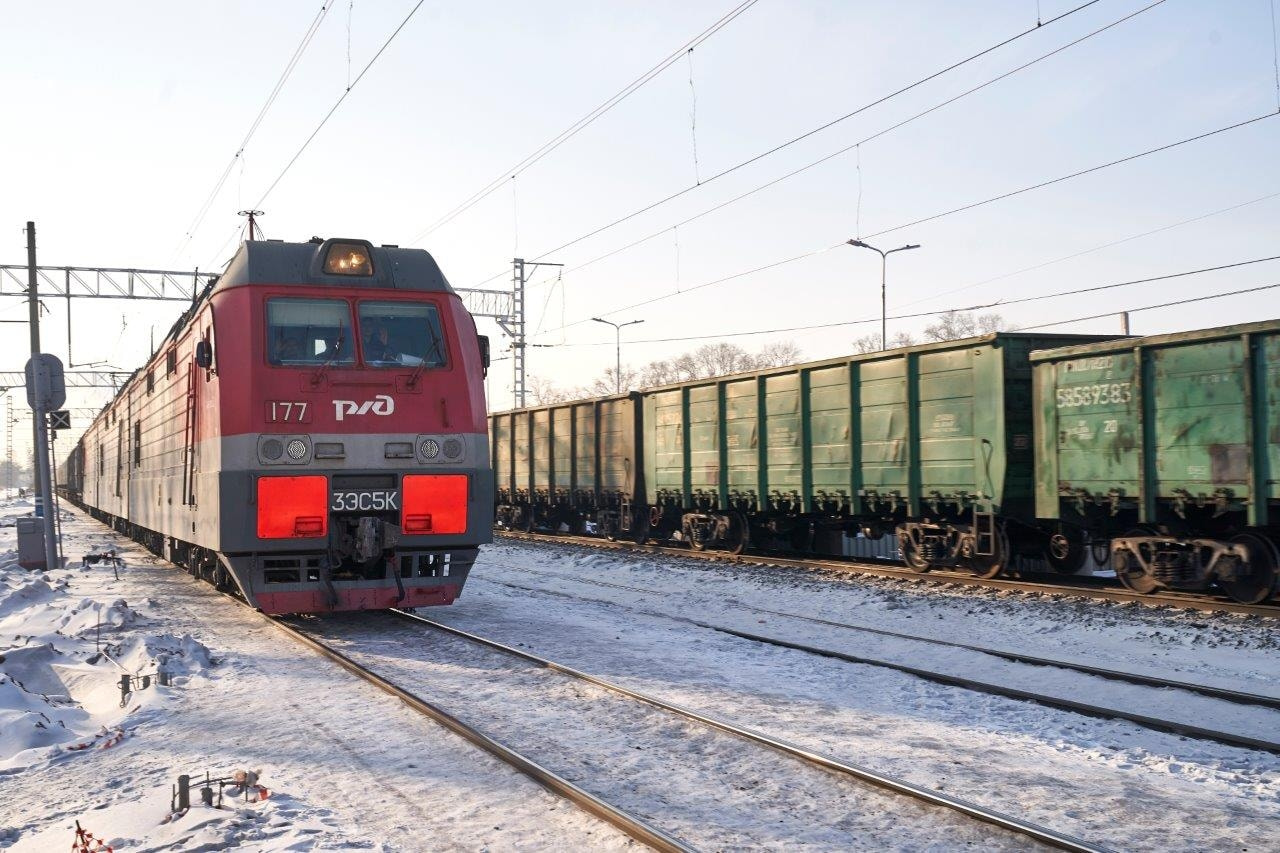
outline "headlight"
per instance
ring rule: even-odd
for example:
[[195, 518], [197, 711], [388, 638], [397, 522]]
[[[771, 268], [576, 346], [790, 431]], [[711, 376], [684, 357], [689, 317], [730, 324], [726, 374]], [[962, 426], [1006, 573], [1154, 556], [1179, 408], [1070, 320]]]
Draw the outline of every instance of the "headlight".
[[306, 443], [299, 439], [291, 439], [286, 448], [286, 452], [290, 459], [297, 461], [304, 459], [307, 454], [307, 447]]
[[261, 444], [261, 452], [263, 457], [269, 460], [276, 460], [280, 459], [284, 451], [284, 445], [279, 439], [268, 439]]
[[420, 451], [423, 456], [428, 459], [434, 459], [440, 454], [441, 448], [439, 442], [434, 439], [428, 438], [420, 444]]

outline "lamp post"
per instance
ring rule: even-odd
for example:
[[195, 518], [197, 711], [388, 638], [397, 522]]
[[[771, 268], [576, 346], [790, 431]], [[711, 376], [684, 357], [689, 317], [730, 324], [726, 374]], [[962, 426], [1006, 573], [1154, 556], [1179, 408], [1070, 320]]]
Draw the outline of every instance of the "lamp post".
[[878, 253], [882, 259], [882, 350], [887, 349], [886, 267], [887, 263], [887, 255], [900, 251], [911, 250], [920, 248], [920, 244], [908, 244], [885, 252], [858, 239], [851, 239], [845, 242], [851, 246], [869, 249]]
[[615, 392], [620, 394], [620, 339], [621, 329], [627, 326], [643, 323], [645, 320], [635, 320], [620, 324], [599, 318], [592, 317], [591, 320], [604, 324], [609, 325], [615, 328], [616, 340]]

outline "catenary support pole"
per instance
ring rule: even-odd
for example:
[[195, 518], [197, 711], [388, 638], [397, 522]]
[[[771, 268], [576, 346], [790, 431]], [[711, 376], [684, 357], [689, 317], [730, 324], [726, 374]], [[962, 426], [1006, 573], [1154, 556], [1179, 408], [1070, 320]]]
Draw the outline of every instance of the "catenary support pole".
[[29, 297], [32, 357], [33, 361], [32, 379], [35, 386], [32, 390], [35, 449], [36, 484], [43, 508], [44, 547], [47, 569], [61, 568], [57, 556], [58, 546], [56, 534], [50, 471], [50, 459], [47, 430], [46, 390], [43, 372], [34, 362], [40, 354], [39, 339], [39, 328], [38, 274], [36, 260], [35, 224], [29, 220], [27, 224], [29, 281]]

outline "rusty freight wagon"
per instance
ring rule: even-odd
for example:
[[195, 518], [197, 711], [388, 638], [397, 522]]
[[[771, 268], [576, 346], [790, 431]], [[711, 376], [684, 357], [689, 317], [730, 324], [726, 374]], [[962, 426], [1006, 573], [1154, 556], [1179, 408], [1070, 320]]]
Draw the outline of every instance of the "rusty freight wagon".
[[637, 498], [643, 495], [639, 393], [522, 409], [490, 415], [489, 426], [496, 485], [496, 521], [511, 529], [614, 535], [621, 529], [632, 530]]
[[682, 539], [695, 549], [717, 546], [740, 552], [748, 543], [806, 551], [833, 551], [840, 534], [855, 533], [873, 539], [894, 535], [907, 565], [922, 572], [933, 567], [960, 567], [988, 577], [999, 573], [1015, 553], [1045, 554], [1053, 532], [1038, 524], [1034, 513], [1030, 351], [1099, 337], [997, 333], [975, 338], [922, 345], [655, 388], [643, 391], [644, 481], [650, 513], [636, 532]]
[[1280, 470], [1280, 320], [1185, 333], [1119, 340], [1033, 353], [1038, 467], [1036, 486], [1036, 515], [1061, 524], [1060, 552], [1065, 560], [1078, 560], [1090, 545], [1100, 561], [1107, 558], [1123, 583], [1140, 593], [1162, 589], [1203, 589], [1216, 584], [1240, 602], [1258, 602], [1270, 596], [1277, 583], [1276, 535], [1280, 534], [1280, 491], [1274, 471]]

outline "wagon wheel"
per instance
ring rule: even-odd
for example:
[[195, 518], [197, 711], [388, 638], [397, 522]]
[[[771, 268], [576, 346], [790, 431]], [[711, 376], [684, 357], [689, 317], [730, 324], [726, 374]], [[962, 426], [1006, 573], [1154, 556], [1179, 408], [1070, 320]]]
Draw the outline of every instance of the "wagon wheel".
[[931, 567], [927, 561], [922, 557], [911, 538], [905, 532], [899, 531], [897, 535], [902, 558], [907, 568], [920, 573], [928, 572]]
[[1062, 525], [1057, 532], [1050, 536], [1045, 551], [1046, 560], [1055, 571], [1064, 574], [1076, 574], [1084, 567], [1088, 553], [1084, 533], [1078, 528]]
[[1003, 524], [997, 524], [995, 528], [994, 547], [994, 554], [987, 556], [974, 555], [969, 561], [969, 565], [974, 575], [980, 578], [994, 578], [1002, 572], [1008, 563], [1011, 550], [1010, 540]]
[[651, 514], [649, 509], [646, 505], [642, 505], [633, 512], [632, 539], [637, 544], [643, 544], [647, 541], [651, 527]]
[[[1117, 577], [1125, 587], [1140, 594], [1149, 594], [1155, 592], [1161, 585], [1156, 579], [1145, 572], [1140, 564], [1123, 552], [1115, 552], [1112, 561], [1112, 567]], [[1124, 537], [1141, 537], [1153, 535], [1155, 531], [1148, 527], [1138, 527], [1125, 532]]]
[[1253, 533], [1243, 533], [1233, 537], [1230, 541], [1234, 544], [1246, 545], [1249, 550], [1251, 559], [1248, 564], [1249, 574], [1232, 581], [1218, 581], [1231, 598], [1241, 603], [1254, 604], [1266, 600], [1276, 588], [1280, 560], [1271, 541], [1261, 535]]
[[617, 526], [614, 522], [611, 513], [607, 512], [601, 513], [598, 529], [599, 534], [611, 542], [617, 541]]
[[749, 539], [748, 525], [745, 518], [739, 512], [728, 512], [728, 528], [725, 540], [725, 549], [732, 554], [740, 554], [746, 549]]

